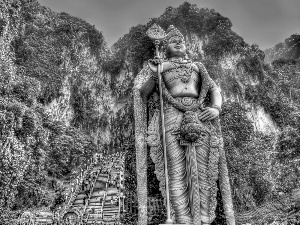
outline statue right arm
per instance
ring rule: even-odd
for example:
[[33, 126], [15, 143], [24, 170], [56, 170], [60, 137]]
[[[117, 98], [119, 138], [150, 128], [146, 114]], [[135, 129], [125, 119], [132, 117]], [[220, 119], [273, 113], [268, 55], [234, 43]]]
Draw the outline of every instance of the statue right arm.
[[[146, 99], [152, 94], [155, 89], [156, 84], [158, 79], [157, 75], [157, 71], [158, 65], [162, 61], [159, 59], [148, 60], [148, 66], [142, 70], [139, 74], [141, 73], [143, 74], [143, 78], [141, 79], [140, 84], [135, 86], [140, 91], [141, 97]], [[162, 65], [163, 67], [163, 62]]]
[[[156, 83], [154, 79], [151, 77], [149, 77], [139, 88], [140, 93], [142, 98], [143, 98], [147, 99], [153, 92], [155, 88]], [[149, 73], [153, 73], [150, 69]]]

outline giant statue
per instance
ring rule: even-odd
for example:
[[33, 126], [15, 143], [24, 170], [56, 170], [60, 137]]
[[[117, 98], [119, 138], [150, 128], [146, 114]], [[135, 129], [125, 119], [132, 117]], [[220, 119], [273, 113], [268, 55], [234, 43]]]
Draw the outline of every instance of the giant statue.
[[[217, 181], [221, 192], [226, 219], [228, 225], [234, 225], [235, 221], [228, 173], [219, 119], [222, 102], [222, 98], [218, 87], [209, 75], [201, 62], [192, 62], [188, 56], [184, 36], [174, 26], [170, 26], [165, 34], [158, 25], [153, 25], [148, 35], [157, 36], [155, 41], [156, 45], [156, 57], [148, 62], [136, 77], [134, 85], [135, 135], [137, 170], [137, 190], [139, 209], [139, 225], [147, 225], [147, 145], [150, 149], [150, 155], [155, 165], [155, 173], [160, 183], [160, 189], [170, 215], [167, 219], [166, 224], [189, 224], [200, 225], [211, 224], [216, 217], [215, 212], [217, 203], [216, 198], [218, 188]], [[159, 47], [160, 38], [163, 42], [163, 48]]]

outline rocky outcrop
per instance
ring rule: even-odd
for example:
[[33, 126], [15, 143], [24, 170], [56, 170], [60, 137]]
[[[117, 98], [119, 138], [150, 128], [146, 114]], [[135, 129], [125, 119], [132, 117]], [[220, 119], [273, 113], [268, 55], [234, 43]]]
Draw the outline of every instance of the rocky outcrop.
[[265, 62], [270, 64], [275, 60], [277, 60], [281, 58], [284, 59], [290, 59], [299, 61], [300, 57], [299, 48], [300, 50], [300, 35], [298, 34], [293, 34], [283, 42], [279, 43], [272, 48], [266, 49], [265, 52], [266, 57], [265, 58]]

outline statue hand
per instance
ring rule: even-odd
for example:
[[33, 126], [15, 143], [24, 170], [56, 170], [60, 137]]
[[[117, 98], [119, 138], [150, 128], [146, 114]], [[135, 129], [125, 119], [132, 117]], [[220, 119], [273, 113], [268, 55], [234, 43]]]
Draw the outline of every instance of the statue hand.
[[218, 117], [220, 113], [218, 109], [214, 108], [213, 108], [208, 107], [204, 108], [204, 112], [203, 110], [198, 117], [201, 121], [211, 120], [216, 118]]
[[163, 62], [160, 58], [156, 57], [153, 59], [148, 60], [148, 64], [150, 68], [153, 72], [157, 72], [157, 65]]

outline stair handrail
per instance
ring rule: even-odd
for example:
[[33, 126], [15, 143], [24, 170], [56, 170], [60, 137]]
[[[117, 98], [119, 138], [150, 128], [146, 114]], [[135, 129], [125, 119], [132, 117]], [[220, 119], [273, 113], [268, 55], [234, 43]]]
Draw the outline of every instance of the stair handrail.
[[[106, 183], [106, 189], [104, 194], [104, 198], [102, 204], [102, 217], [104, 220], [104, 214], [103, 210], [105, 202], [105, 200], [107, 196], [107, 193], [109, 178]], [[111, 169], [114, 164], [115, 160], [115, 158], [112, 163], [112, 165], [109, 170], [108, 172], [107, 170], [108, 174], [111, 174]]]
[[88, 165], [86, 170], [84, 171], [83, 175], [79, 174], [80, 178], [78, 185], [75, 186], [75, 190], [71, 193], [68, 203], [66, 204], [64, 208], [61, 212], [59, 217], [62, 219], [62, 217], [66, 211], [70, 208], [77, 196], [81, 187], [81, 186], [87, 175], [94, 167], [94, 163], [95, 162], [91, 161], [90, 165]]
[[83, 216], [89, 203], [91, 196], [93, 192], [94, 186], [97, 180], [100, 173], [100, 169], [99, 171], [98, 169], [96, 177], [92, 184], [91, 185], [90, 191], [87, 202], [86, 202], [83, 210], [81, 214], [81, 218], [80, 223], [81, 225], [83, 218]]

